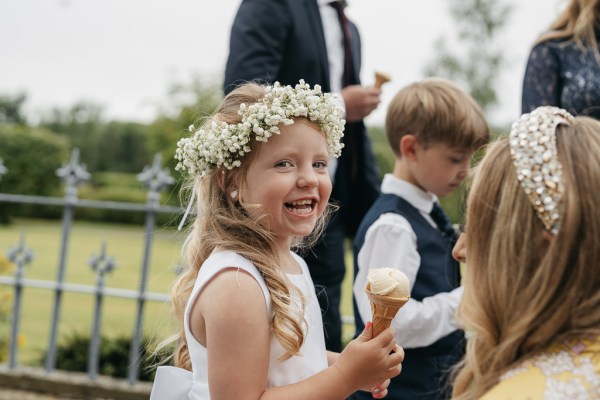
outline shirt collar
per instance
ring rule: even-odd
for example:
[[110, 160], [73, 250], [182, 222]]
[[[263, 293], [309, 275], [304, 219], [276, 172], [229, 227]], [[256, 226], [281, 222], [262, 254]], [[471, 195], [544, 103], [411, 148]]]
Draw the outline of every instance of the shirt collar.
[[434, 194], [423, 190], [409, 182], [398, 178], [391, 174], [385, 174], [381, 187], [382, 193], [393, 194], [402, 198], [423, 213], [429, 214], [432, 210], [434, 203], [438, 201], [438, 197]]
[[317, 0], [317, 3], [319, 7], [326, 6], [335, 1], [338, 1], [343, 2], [343, 0]]

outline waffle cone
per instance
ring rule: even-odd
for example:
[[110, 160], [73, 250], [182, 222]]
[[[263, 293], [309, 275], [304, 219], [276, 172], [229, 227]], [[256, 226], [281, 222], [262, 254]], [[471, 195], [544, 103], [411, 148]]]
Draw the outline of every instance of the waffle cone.
[[372, 313], [372, 322], [373, 326], [372, 331], [374, 337], [378, 336], [382, 331], [388, 328], [391, 324], [391, 322], [399, 310], [409, 299], [408, 297], [404, 298], [400, 298], [382, 295], [378, 295], [371, 292], [367, 286], [365, 291], [370, 301]]
[[375, 82], [374, 87], [378, 89], [380, 89], [383, 84], [391, 80], [390, 76], [387, 74], [380, 72], [375, 72]]

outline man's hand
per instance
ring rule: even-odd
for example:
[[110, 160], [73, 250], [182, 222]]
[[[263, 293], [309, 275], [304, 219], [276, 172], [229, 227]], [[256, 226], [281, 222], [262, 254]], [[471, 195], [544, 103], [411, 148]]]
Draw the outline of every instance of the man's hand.
[[357, 85], [351, 85], [342, 89], [342, 96], [345, 104], [346, 112], [346, 120], [349, 122], [353, 122], [361, 120], [367, 116], [379, 106], [381, 90], [372, 87], [368, 87]]

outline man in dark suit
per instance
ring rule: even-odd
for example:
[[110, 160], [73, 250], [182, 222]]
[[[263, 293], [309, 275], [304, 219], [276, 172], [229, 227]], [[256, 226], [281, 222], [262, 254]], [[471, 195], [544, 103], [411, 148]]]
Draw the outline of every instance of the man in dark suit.
[[340, 158], [331, 164], [335, 170], [331, 172], [333, 183], [332, 201], [341, 207], [329, 223], [325, 233], [316, 245], [303, 256], [309, 266], [322, 310], [327, 349], [334, 351], [341, 351], [341, 329], [340, 304], [341, 284], [345, 275], [344, 238], [353, 236], [364, 215], [379, 193], [379, 175], [363, 119], [378, 106], [380, 90], [374, 88], [361, 86], [359, 76], [361, 57], [360, 38], [356, 26], [347, 20], [343, 12], [344, 2], [328, 0], [243, 0], [232, 25], [230, 41], [230, 51], [225, 71], [224, 90], [226, 94], [240, 84], [248, 81], [269, 82], [278, 81], [283, 84], [294, 85], [302, 78], [312, 86], [319, 84], [325, 92], [339, 93], [345, 106], [347, 121], [344, 139], [345, 147]]

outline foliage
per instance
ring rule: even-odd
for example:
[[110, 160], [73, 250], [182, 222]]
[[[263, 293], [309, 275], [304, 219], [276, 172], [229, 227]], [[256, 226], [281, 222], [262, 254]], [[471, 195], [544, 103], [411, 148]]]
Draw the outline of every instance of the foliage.
[[[0, 124], [0, 155], [8, 172], [0, 178], [0, 192], [45, 196], [53, 195], [60, 186], [60, 181], [55, 172], [67, 158], [67, 141], [44, 129], [30, 127], [12, 124]], [[14, 207], [17, 215], [29, 214], [37, 216], [36, 207], [26, 206]], [[0, 212], [0, 222], [8, 222], [9, 218], [6, 207], [1, 207]]]
[[26, 123], [26, 119], [22, 111], [22, 107], [26, 100], [26, 96], [23, 92], [13, 96], [0, 96], [0, 124], [10, 123], [14, 124], [25, 125]]
[[[113, 201], [144, 204], [146, 203], [148, 190], [142, 183], [137, 180], [137, 174], [126, 173], [122, 172], [99, 172], [91, 176], [91, 180], [80, 186], [78, 192], [78, 198], [103, 201]], [[111, 210], [92, 208], [78, 208], [76, 211], [76, 218], [89, 221], [112, 222], [140, 224], [144, 223], [145, 213], [141, 212]], [[163, 226], [168, 224], [172, 219], [172, 215], [157, 214], [157, 224]], [[167, 203], [169, 188], [166, 193], [163, 193], [160, 203], [163, 204]]]
[[79, 102], [65, 110], [55, 108], [42, 118], [41, 126], [46, 128], [68, 139], [72, 147], [80, 149], [80, 160], [87, 165], [88, 170], [93, 172], [102, 171], [141, 172], [144, 166], [150, 163], [152, 159], [152, 155], [149, 149], [147, 126], [138, 123], [117, 121], [105, 122], [102, 117], [102, 107], [96, 104], [88, 102]]
[[203, 79], [194, 75], [189, 83], [173, 83], [169, 90], [168, 106], [163, 108], [154, 122], [149, 125], [150, 148], [153, 153], [161, 153], [165, 163], [173, 172], [176, 164], [174, 157], [177, 142], [180, 138], [190, 135], [188, 128], [193, 122], [195, 126], [201, 125], [201, 121], [214, 113], [222, 99], [221, 86], [219, 80]]
[[0, 124], [0, 158], [4, 159], [4, 164], [9, 171], [0, 179], [0, 191], [6, 193], [16, 193], [38, 195], [46, 195], [53, 194], [59, 181], [55, 172], [67, 158], [67, 143], [59, 137], [44, 129], [26, 127], [9, 124]]
[[94, 167], [93, 171], [115, 171], [135, 173], [142, 172], [143, 168], [152, 162], [153, 156], [149, 148], [148, 139], [148, 131], [147, 126], [138, 123], [113, 121], [102, 127], [95, 154], [98, 155]]
[[390, 147], [383, 127], [368, 127], [368, 132], [376, 162], [380, 172], [380, 178], [382, 179], [384, 174], [393, 172], [394, 163], [395, 162], [393, 153]]
[[[158, 117], [149, 124], [114, 121], [106, 122], [103, 116], [103, 109], [100, 105], [90, 102], [81, 101], [66, 109], [55, 108], [42, 117], [41, 126], [58, 134], [68, 140], [71, 146], [80, 148], [80, 161], [86, 165], [88, 171], [94, 176], [99, 172], [117, 172], [140, 173], [146, 165], [150, 165], [154, 154], [160, 153], [165, 165], [177, 179], [181, 175], [173, 170], [176, 163], [174, 159], [176, 144], [181, 137], [189, 135], [188, 126], [213, 113], [222, 99], [220, 80], [212, 79], [202, 79], [195, 75], [189, 82], [172, 83], [168, 91], [168, 99], [165, 106], [160, 109]], [[94, 192], [89, 198], [120, 200], [138, 195], [127, 196], [125, 188], [112, 191], [102, 188], [100, 191], [94, 183], [94, 190], [81, 190], [87, 194]], [[166, 201], [173, 205], [178, 204], [178, 196], [168, 196]], [[137, 193], [138, 182], [134, 182], [129, 188]], [[170, 191], [178, 193], [178, 185]], [[90, 213], [85, 212], [81, 214], [84, 218]]]
[[449, 45], [446, 37], [441, 37], [435, 44], [436, 56], [426, 68], [426, 75], [445, 77], [466, 87], [484, 110], [497, 103], [498, 99], [494, 85], [504, 64], [503, 51], [506, 46], [496, 41], [496, 37], [508, 21], [512, 10], [511, 6], [495, 0], [450, 0], [450, 11], [458, 31], [458, 39], [463, 51], [459, 52], [453, 51]]
[[66, 138], [69, 142], [71, 146], [80, 150], [80, 159], [94, 170], [96, 159], [105, 154], [99, 155], [96, 151], [96, 147], [101, 136], [101, 130], [103, 123], [102, 117], [103, 107], [92, 102], [80, 101], [67, 109], [52, 108], [46, 115], [42, 116], [40, 126], [52, 131]]
[[[98, 374], [119, 378], [127, 378], [129, 363], [129, 354], [131, 346], [131, 337], [122, 336], [114, 337], [101, 336], [100, 341]], [[88, 372], [88, 357], [90, 346], [90, 337], [86, 334], [75, 332], [66, 336], [58, 345], [56, 351], [56, 368], [60, 370], [83, 372]], [[155, 355], [150, 352], [151, 344], [149, 338], [142, 338], [140, 346], [140, 365], [138, 378], [143, 381], [150, 381], [154, 380], [155, 370], [154, 365]], [[173, 348], [164, 348], [157, 357], [163, 358], [162, 354], [166, 355], [172, 352]], [[42, 365], [46, 357], [45, 352], [39, 360]]]

